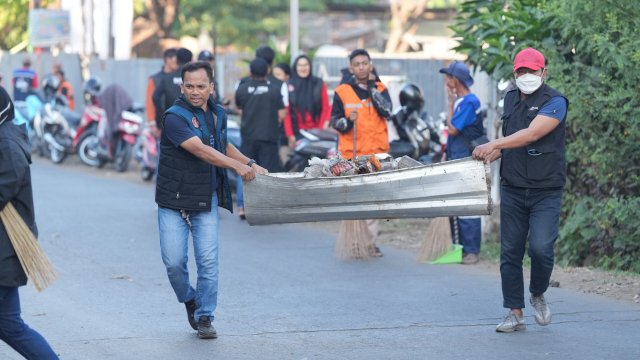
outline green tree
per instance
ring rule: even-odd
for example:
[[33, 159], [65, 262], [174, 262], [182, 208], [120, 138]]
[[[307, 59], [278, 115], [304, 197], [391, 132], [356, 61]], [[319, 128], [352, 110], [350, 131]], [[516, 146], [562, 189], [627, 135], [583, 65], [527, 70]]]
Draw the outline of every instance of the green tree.
[[[214, 36], [218, 46], [234, 45], [241, 49], [252, 47], [269, 41], [271, 37], [285, 36], [289, 29], [289, 0], [193, 0], [184, 3], [181, 8], [182, 13], [176, 26], [176, 34], [197, 36], [203, 28]], [[300, 0], [300, 11], [321, 11], [325, 9], [324, 1], [306, 0]]]
[[[0, 0], [0, 32], [3, 36], [0, 36], [0, 49], [10, 49], [24, 41], [28, 40], [28, 26], [29, 4], [29, 0]], [[53, 1], [41, 1], [41, 6], [45, 7]]]
[[577, 265], [591, 265], [640, 272], [640, 136], [640, 99], [638, 91], [640, 80], [640, 41], [634, 33], [640, 25], [640, 3], [633, 1], [599, 0], [574, 2], [558, 0], [479, 0], [462, 3], [454, 29], [460, 40], [458, 51], [468, 54], [470, 62], [498, 78], [510, 78], [512, 60], [516, 52], [528, 46], [539, 48], [546, 56], [549, 70], [549, 83], [564, 93], [571, 102], [567, 121], [568, 130], [567, 145], [568, 180], [563, 208], [563, 224], [557, 250], [562, 262]]

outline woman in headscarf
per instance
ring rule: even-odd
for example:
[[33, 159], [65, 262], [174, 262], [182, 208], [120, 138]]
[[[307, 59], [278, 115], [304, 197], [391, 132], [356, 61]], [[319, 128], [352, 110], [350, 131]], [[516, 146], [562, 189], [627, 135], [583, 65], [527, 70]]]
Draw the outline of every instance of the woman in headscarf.
[[289, 146], [293, 148], [296, 140], [299, 136], [300, 129], [325, 128], [330, 120], [331, 110], [329, 103], [326, 84], [318, 77], [312, 75], [312, 66], [311, 61], [307, 55], [300, 55], [295, 59], [292, 69], [292, 76], [289, 82], [289, 107], [287, 115], [284, 120], [284, 127]]

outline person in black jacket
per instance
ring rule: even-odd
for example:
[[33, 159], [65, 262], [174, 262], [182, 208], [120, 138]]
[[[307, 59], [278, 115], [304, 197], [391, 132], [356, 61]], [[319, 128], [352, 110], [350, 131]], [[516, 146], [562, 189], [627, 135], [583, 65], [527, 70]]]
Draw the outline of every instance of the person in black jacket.
[[[232, 203], [226, 169], [232, 169], [244, 180], [253, 180], [257, 173], [267, 174], [266, 170], [244, 155], [227, 141], [227, 118], [223, 107], [210, 99], [213, 89], [213, 73], [209, 63], [201, 61], [185, 65], [181, 71], [183, 95], [164, 113], [160, 156], [155, 198], [158, 205], [158, 217], [161, 253], [169, 279], [178, 301], [185, 304], [190, 325], [202, 339], [216, 338], [217, 334], [212, 324], [217, 303], [218, 285], [218, 206], [232, 211]], [[196, 289], [191, 286], [187, 264], [189, 234], [191, 234], [198, 275]]]
[[161, 125], [161, 119], [165, 111], [174, 104], [176, 100], [181, 94], [181, 85], [182, 81], [180, 68], [192, 61], [193, 55], [191, 51], [185, 48], [179, 48], [176, 53], [176, 59], [178, 67], [173, 72], [167, 73], [161, 76], [153, 92], [152, 97], [156, 112], [156, 125]]
[[540, 325], [548, 325], [551, 321], [551, 314], [544, 295], [548, 287], [554, 264], [554, 245], [559, 233], [559, 218], [566, 175], [565, 154], [565, 132], [568, 101], [562, 94], [545, 84], [547, 72], [544, 55], [531, 47], [521, 51], [515, 56], [513, 72], [517, 88], [507, 93], [504, 100], [503, 125], [503, 137], [476, 147], [472, 154], [474, 158], [488, 163], [501, 157], [500, 171], [501, 177], [501, 243], [500, 266], [504, 307], [510, 309], [505, 318], [495, 329], [499, 332], [509, 332], [525, 330], [526, 326], [523, 319], [524, 297], [524, 286], [522, 264], [527, 238], [529, 242], [528, 253], [531, 259], [530, 302], [534, 309], [535, 321]]
[[[13, 123], [14, 111], [13, 104], [5, 90], [0, 87], [0, 210], [4, 209], [7, 204], [11, 203], [34, 234], [38, 236], [35, 221], [30, 169], [30, 148], [25, 129]], [[14, 249], [4, 225], [0, 221], [0, 339], [6, 343], [27, 359], [58, 359], [58, 357], [44, 338], [36, 331], [26, 325], [20, 315], [20, 304], [18, 287], [27, 284], [27, 278]]]

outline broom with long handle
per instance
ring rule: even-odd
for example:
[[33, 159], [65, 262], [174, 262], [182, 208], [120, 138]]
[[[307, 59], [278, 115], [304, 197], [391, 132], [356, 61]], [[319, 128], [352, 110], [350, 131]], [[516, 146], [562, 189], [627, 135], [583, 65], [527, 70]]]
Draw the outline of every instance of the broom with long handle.
[[[371, 249], [373, 246], [373, 240], [367, 226], [366, 220], [346, 220], [342, 221], [336, 243], [336, 256], [341, 259], [368, 259], [371, 255]], [[353, 123], [353, 166], [357, 168], [356, 163], [357, 152], [356, 141], [356, 120]]]
[[38, 291], [41, 291], [52, 283], [56, 278], [56, 274], [55, 269], [38, 243], [34, 235], [19, 214], [11, 202], [8, 202], [6, 206], [0, 212], [0, 218], [5, 228], [21, 264], [27, 276], [31, 280]]

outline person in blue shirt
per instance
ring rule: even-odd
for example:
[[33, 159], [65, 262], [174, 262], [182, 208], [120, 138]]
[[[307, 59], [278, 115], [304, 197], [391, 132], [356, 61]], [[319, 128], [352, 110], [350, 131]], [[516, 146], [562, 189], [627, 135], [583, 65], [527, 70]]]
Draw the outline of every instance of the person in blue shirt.
[[[480, 102], [477, 96], [469, 90], [474, 81], [467, 66], [463, 62], [454, 61], [446, 68], [440, 69], [440, 73], [446, 74], [446, 87], [448, 95], [448, 110], [447, 125], [449, 134], [446, 149], [446, 160], [454, 160], [471, 156], [473, 148], [471, 142], [484, 134], [484, 130], [481, 117], [479, 116]], [[464, 217], [454, 217], [450, 218], [453, 241], [463, 246], [463, 264], [474, 264], [478, 262], [481, 242], [481, 220], [479, 216], [466, 216]]]

